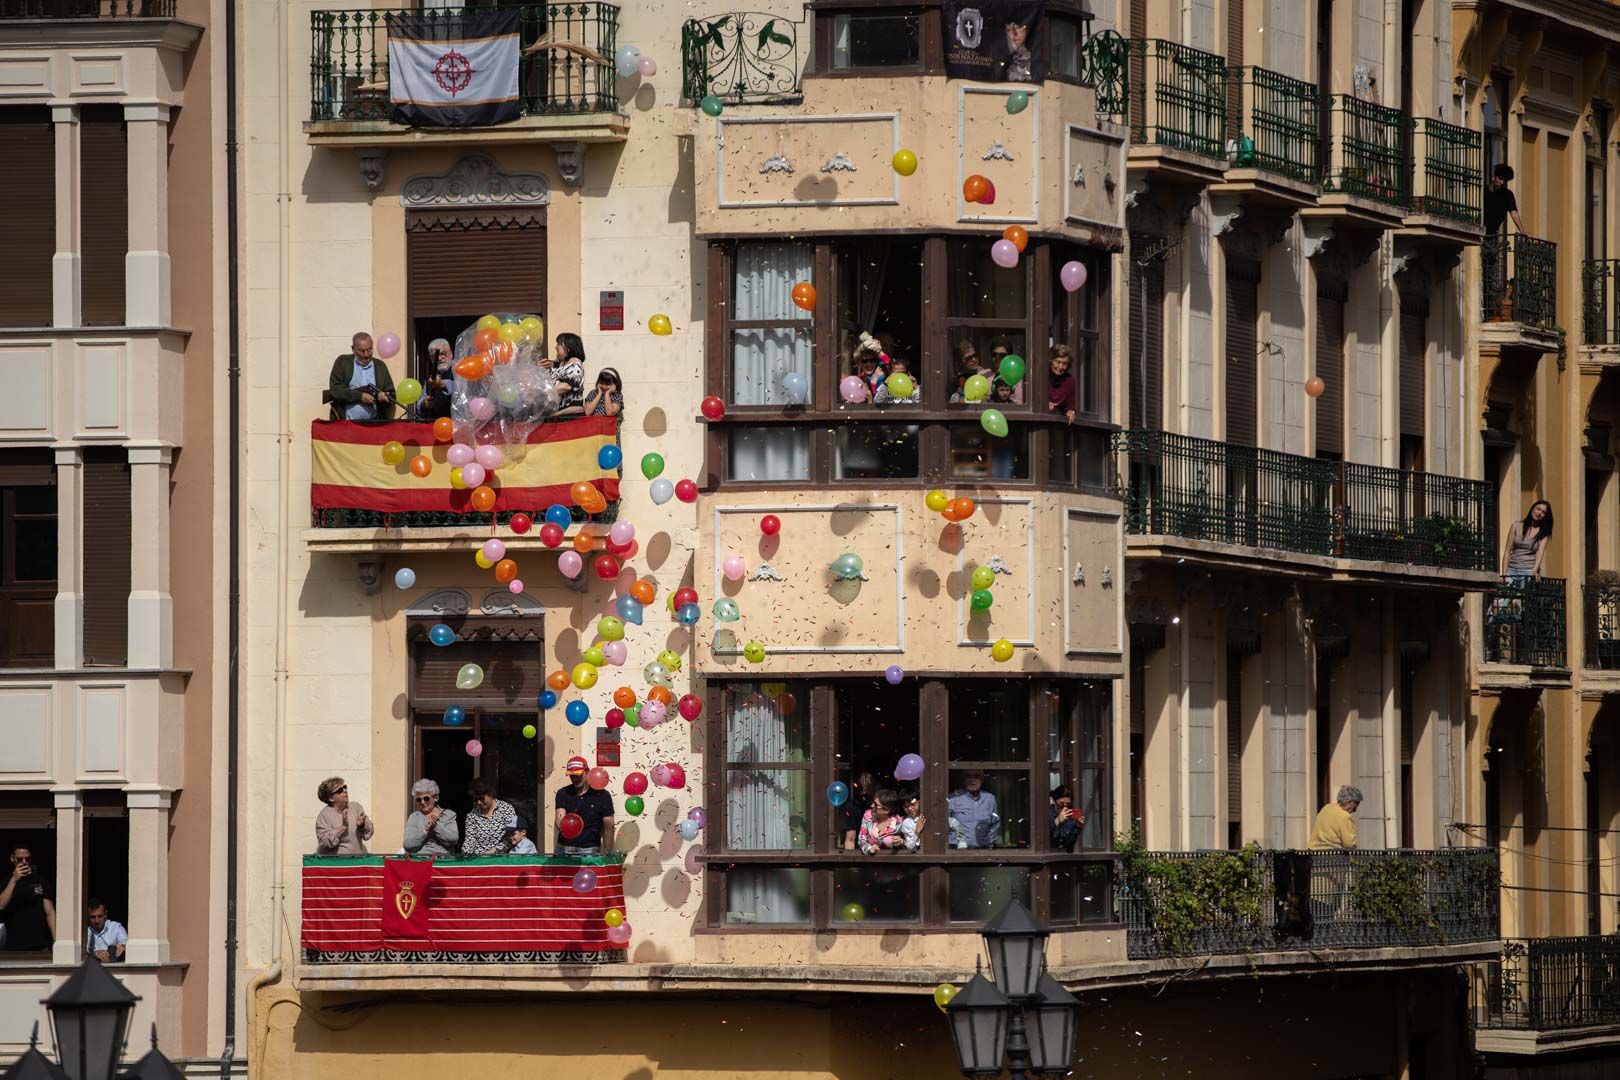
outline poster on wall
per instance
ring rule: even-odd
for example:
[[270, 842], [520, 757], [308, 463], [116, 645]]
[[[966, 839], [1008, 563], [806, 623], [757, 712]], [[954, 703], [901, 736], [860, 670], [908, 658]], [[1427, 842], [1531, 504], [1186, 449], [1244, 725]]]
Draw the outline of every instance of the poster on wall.
[[943, 0], [944, 53], [947, 77], [995, 82], [1041, 82], [1045, 76], [1044, 28], [1045, 24], [1045, 0]]

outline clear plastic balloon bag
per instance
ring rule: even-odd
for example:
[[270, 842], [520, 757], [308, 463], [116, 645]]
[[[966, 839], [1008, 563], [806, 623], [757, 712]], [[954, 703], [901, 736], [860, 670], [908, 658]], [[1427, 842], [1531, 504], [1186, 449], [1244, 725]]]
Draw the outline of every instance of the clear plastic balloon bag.
[[492, 445], [504, 448], [507, 457], [520, 456], [528, 437], [540, 423], [558, 410], [561, 400], [551, 368], [544, 366], [546, 340], [543, 321], [538, 315], [508, 312], [487, 314], [461, 332], [455, 341], [456, 376], [452, 391], [451, 410], [456, 429], [456, 440], [478, 446]]

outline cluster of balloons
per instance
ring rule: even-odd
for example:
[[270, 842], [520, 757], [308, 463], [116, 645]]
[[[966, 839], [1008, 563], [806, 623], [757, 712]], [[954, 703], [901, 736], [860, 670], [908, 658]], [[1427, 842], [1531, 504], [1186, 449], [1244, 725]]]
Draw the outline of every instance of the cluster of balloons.
[[963, 197], [966, 202], [987, 205], [993, 204], [995, 199], [995, 189], [992, 182], [980, 174], [972, 174], [964, 180], [962, 190]]
[[993, 243], [991, 250], [992, 261], [999, 267], [1010, 269], [1017, 265], [1021, 254], [1028, 245], [1028, 233], [1022, 226], [1010, 225], [1004, 231], [1001, 238]]
[[989, 610], [993, 603], [992, 588], [995, 582], [995, 573], [989, 566], [979, 565], [972, 570], [970, 575], [971, 595], [970, 604], [972, 612], [976, 613]]
[[629, 78], [638, 75], [643, 78], [649, 78], [657, 73], [657, 64], [652, 58], [641, 55], [640, 51], [635, 45], [622, 45], [615, 52], [615, 70], [620, 77]]
[[951, 498], [943, 491], [936, 489], [929, 491], [925, 497], [925, 505], [930, 511], [941, 514], [947, 521], [954, 523], [964, 521], [971, 517], [977, 508], [974, 499], [966, 497]]

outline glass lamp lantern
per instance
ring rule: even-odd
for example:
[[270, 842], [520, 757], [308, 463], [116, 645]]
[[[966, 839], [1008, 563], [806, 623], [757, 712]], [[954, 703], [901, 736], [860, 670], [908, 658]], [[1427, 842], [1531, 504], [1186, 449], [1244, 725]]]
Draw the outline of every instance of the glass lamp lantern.
[[1001, 991], [981, 974], [976, 974], [946, 1007], [958, 1056], [960, 1071], [967, 1076], [998, 1076], [1002, 1071], [1011, 1003]]
[[1037, 921], [1021, 903], [1013, 900], [985, 926], [982, 933], [989, 955], [994, 982], [1008, 998], [1019, 1001], [1033, 996], [1044, 967], [1046, 941], [1050, 934], [1049, 929]]
[[45, 1001], [60, 1065], [71, 1080], [115, 1080], [134, 1006], [138, 999], [94, 957], [90, 957]]
[[1035, 999], [1024, 1006], [1032, 1069], [1038, 1072], [1067, 1073], [1071, 1067], [1078, 1021], [1079, 1001], [1049, 974], [1043, 972], [1038, 982]]

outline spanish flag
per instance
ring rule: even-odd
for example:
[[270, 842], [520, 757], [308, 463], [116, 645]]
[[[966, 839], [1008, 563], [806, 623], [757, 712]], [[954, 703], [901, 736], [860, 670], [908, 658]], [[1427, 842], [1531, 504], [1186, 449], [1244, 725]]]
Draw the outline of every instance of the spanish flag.
[[[383, 423], [319, 420], [312, 422], [311, 508], [315, 511], [346, 509], [395, 513], [425, 511], [470, 512], [470, 491], [451, 488], [448, 444], [436, 443], [431, 423]], [[604, 469], [597, 463], [601, 447], [617, 444], [617, 420], [612, 417], [588, 417], [539, 425], [523, 446], [502, 448], [505, 459], [487, 483], [497, 492], [496, 512], [543, 510], [553, 503], [569, 504], [572, 484], [581, 481], [591, 482], [609, 502], [619, 498], [618, 470]], [[406, 458], [398, 465], [388, 465], [382, 458], [382, 446], [396, 440], [406, 447]], [[408, 469], [412, 457], [427, 455], [435, 465], [428, 477], [418, 478]]]

